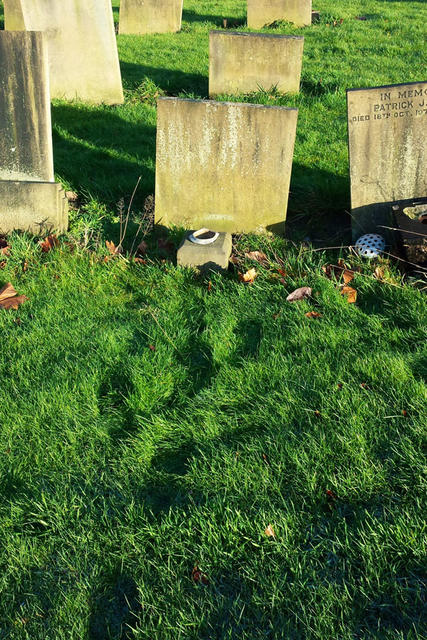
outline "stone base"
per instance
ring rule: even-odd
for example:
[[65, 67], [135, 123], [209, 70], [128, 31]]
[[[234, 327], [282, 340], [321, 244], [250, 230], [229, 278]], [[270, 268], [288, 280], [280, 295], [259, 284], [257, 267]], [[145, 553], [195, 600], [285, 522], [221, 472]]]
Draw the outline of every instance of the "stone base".
[[53, 231], [60, 232], [66, 231], [68, 227], [68, 202], [65, 193], [60, 184], [53, 182], [0, 181], [0, 234], [6, 234], [14, 230], [27, 231], [37, 235], [49, 233]]
[[189, 240], [190, 232], [185, 238], [178, 249], [177, 256], [177, 264], [180, 266], [193, 267], [204, 272], [211, 270], [220, 271], [227, 271], [232, 250], [232, 239], [231, 234], [223, 232], [219, 236], [216, 241], [209, 245], [201, 245], [193, 243]]
[[406, 259], [410, 262], [423, 265], [427, 263], [427, 199], [424, 201], [418, 201], [409, 206], [394, 205], [393, 210], [395, 225], [398, 229], [399, 237], [399, 243], [404, 252]]

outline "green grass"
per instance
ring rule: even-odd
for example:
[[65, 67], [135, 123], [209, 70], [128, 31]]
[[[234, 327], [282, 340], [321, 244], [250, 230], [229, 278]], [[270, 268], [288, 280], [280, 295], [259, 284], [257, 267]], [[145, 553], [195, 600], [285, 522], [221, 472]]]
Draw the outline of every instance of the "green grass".
[[[208, 32], [223, 20], [244, 21], [244, 1], [186, 1], [182, 34], [118, 39], [127, 101], [122, 107], [97, 107], [56, 102], [53, 107], [55, 163], [58, 178], [82, 195], [83, 207], [72, 214], [71, 229], [58, 248], [44, 255], [34, 238], [14, 233], [10, 239], [12, 251], [0, 273], [0, 285], [9, 281], [30, 299], [18, 311], [0, 312], [0, 640], [267, 640], [413, 640], [426, 637], [426, 467], [425, 450], [427, 395], [426, 296], [403, 282], [397, 268], [384, 259], [389, 284], [371, 276], [377, 264], [366, 264], [341, 251], [327, 253], [294, 245], [289, 240], [240, 237], [237, 250], [262, 249], [269, 255], [269, 268], [256, 265], [260, 275], [250, 287], [239, 282], [235, 272], [205, 280], [177, 267], [156, 244], [160, 232], [149, 237], [148, 264], [138, 265], [118, 257], [105, 263], [104, 240], [118, 237], [116, 202], [123, 196], [127, 202], [140, 174], [143, 178], [134, 205], [136, 214], [154, 188], [156, 93], [207, 96]], [[310, 233], [344, 245], [349, 192], [344, 88], [423, 79], [423, 35], [427, 6], [422, 2], [318, 1], [322, 23], [302, 30], [306, 38], [302, 91], [299, 97], [279, 97], [261, 91], [256, 100], [300, 106], [300, 111], [288, 229], [289, 237]], [[352, 282], [358, 292], [357, 304], [349, 305], [320, 267], [342, 256], [363, 271]], [[313, 287], [313, 299], [292, 305], [286, 302], [287, 293], [304, 284]], [[195, 564], [207, 575], [208, 584], [195, 583], [190, 575]], [[277, 534], [274, 540], [263, 533], [270, 523]], [[304, 314], [316, 309], [323, 317], [311, 320]], [[339, 234], [330, 227], [343, 219]], [[278, 32], [298, 32], [283, 24]], [[342, 26], [327, 26], [343, 16]]]

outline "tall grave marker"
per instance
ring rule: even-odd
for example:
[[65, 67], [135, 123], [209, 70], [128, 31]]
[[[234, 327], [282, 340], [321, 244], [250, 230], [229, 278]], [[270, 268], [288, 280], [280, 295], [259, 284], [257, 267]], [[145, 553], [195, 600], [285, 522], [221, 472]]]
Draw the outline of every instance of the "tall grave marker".
[[160, 33], [176, 32], [181, 30], [183, 4], [183, 0], [121, 0], [120, 7], [119, 34], [137, 34]]
[[286, 21], [291, 22], [298, 26], [312, 25], [312, 0], [247, 0], [247, 23], [249, 28], [258, 29], [277, 21]]
[[112, 10], [111, 0], [4, 0], [5, 8], [5, 25], [7, 30], [45, 31], [48, 46], [50, 74], [50, 89], [52, 97], [71, 100], [76, 98], [92, 103], [118, 104], [124, 101]]
[[221, 94], [238, 94], [256, 91], [260, 88], [269, 89], [274, 86], [281, 92], [298, 93], [300, 84], [304, 38], [300, 36], [284, 36], [280, 35], [239, 32], [210, 31], [210, 53], [209, 96], [215, 96]]
[[262, 232], [267, 230], [283, 233], [286, 216], [298, 112], [298, 109], [257, 105], [172, 98], [159, 98], [158, 103], [156, 178], [156, 222], [166, 226], [177, 225], [192, 229], [205, 227], [222, 232]]
[[60, 185], [54, 182], [47, 48], [43, 33], [37, 32], [10, 32], [0, 31], [0, 233], [6, 233], [14, 229], [29, 230], [38, 233], [43, 229], [64, 230], [67, 226], [67, 203]]
[[420, 82], [363, 89], [347, 90], [350, 169], [352, 218], [353, 235], [354, 239], [363, 233], [376, 232], [382, 233], [383, 229], [378, 225], [390, 225], [391, 205], [427, 196], [427, 82]]

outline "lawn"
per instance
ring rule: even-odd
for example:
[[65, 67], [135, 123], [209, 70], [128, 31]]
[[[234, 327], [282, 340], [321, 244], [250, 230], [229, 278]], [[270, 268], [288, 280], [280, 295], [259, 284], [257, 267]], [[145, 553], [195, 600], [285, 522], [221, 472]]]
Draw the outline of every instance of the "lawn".
[[[413, 640], [427, 637], [426, 508], [427, 317], [425, 296], [389, 257], [369, 264], [349, 253], [349, 193], [345, 88], [424, 80], [427, 3], [415, 1], [317, 0], [322, 22], [300, 30], [281, 24], [273, 32], [305, 35], [302, 87], [299, 96], [278, 96], [269, 90], [241, 99], [300, 107], [286, 239], [250, 236], [235, 239], [236, 266], [226, 275], [205, 278], [175, 266], [169, 242], [176, 247], [181, 231], [150, 233], [145, 264], [109, 254], [104, 241], [118, 241], [120, 198], [126, 207], [140, 175], [125, 247], [130, 249], [146, 197], [154, 192], [156, 95], [208, 96], [208, 30], [221, 27], [223, 18], [244, 30], [244, 0], [185, 0], [181, 34], [117, 38], [127, 102], [115, 108], [53, 102], [54, 153], [57, 179], [79, 195], [81, 205], [71, 212], [70, 232], [46, 254], [35, 238], [15, 233], [9, 239], [10, 255], [1, 257], [0, 286], [9, 281], [29, 299], [17, 311], [0, 311], [0, 640]], [[340, 294], [341, 276], [328, 278], [322, 266], [341, 260], [358, 271], [350, 284], [358, 291], [355, 305]], [[312, 287], [312, 298], [292, 305], [286, 295], [301, 285]], [[258, 276], [251, 285], [240, 282], [237, 274], [255, 266]], [[248, 250], [262, 250], [269, 258], [261, 265], [244, 256]]]

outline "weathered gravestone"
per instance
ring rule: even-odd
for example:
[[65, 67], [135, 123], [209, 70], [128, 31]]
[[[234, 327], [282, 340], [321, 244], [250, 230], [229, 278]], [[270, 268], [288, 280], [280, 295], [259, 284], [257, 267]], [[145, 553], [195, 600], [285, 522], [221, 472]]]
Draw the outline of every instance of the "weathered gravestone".
[[427, 82], [421, 82], [364, 89], [347, 90], [349, 145], [353, 239], [364, 233], [374, 232], [385, 233], [381, 225], [390, 225], [392, 205], [427, 196]]
[[300, 36], [287, 36], [267, 34], [257, 34], [237, 32], [214, 31], [210, 32], [210, 52], [209, 95], [250, 93], [260, 88], [269, 89], [276, 87], [281, 92], [298, 92], [300, 83], [304, 38]]
[[277, 21], [287, 21], [293, 23], [298, 26], [304, 26], [312, 24], [312, 0], [247, 0], [247, 23], [250, 28], [258, 29]]
[[64, 229], [67, 225], [67, 204], [64, 193], [59, 185], [54, 182], [47, 48], [43, 34], [39, 32], [10, 32], [0, 31], [0, 233], [7, 233], [14, 228], [39, 232], [43, 229]]
[[53, 98], [78, 99], [92, 103], [118, 104], [123, 102], [123, 93], [113, 18], [111, 0], [5, 0], [5, 25], [7, 30], [43, 31], [46, 35], [49, 53], [50, 81], [50, 93]]
[[176, 32], [181, 29], [183, 4], [183, 0], [121, 0], [120, 9], [119, 34], [138, 34], [159, 33]]
[[159, 98], [158, 103], [156, 176], [156, 223], [167, 226], [176, 225], [192, 229], [207, 228], [217, 231], [236, 232], [262, 232], [266, 230], [283, 233], [286, 216], [298, 111], [297, 109], [259, 105], [170, 98]]

